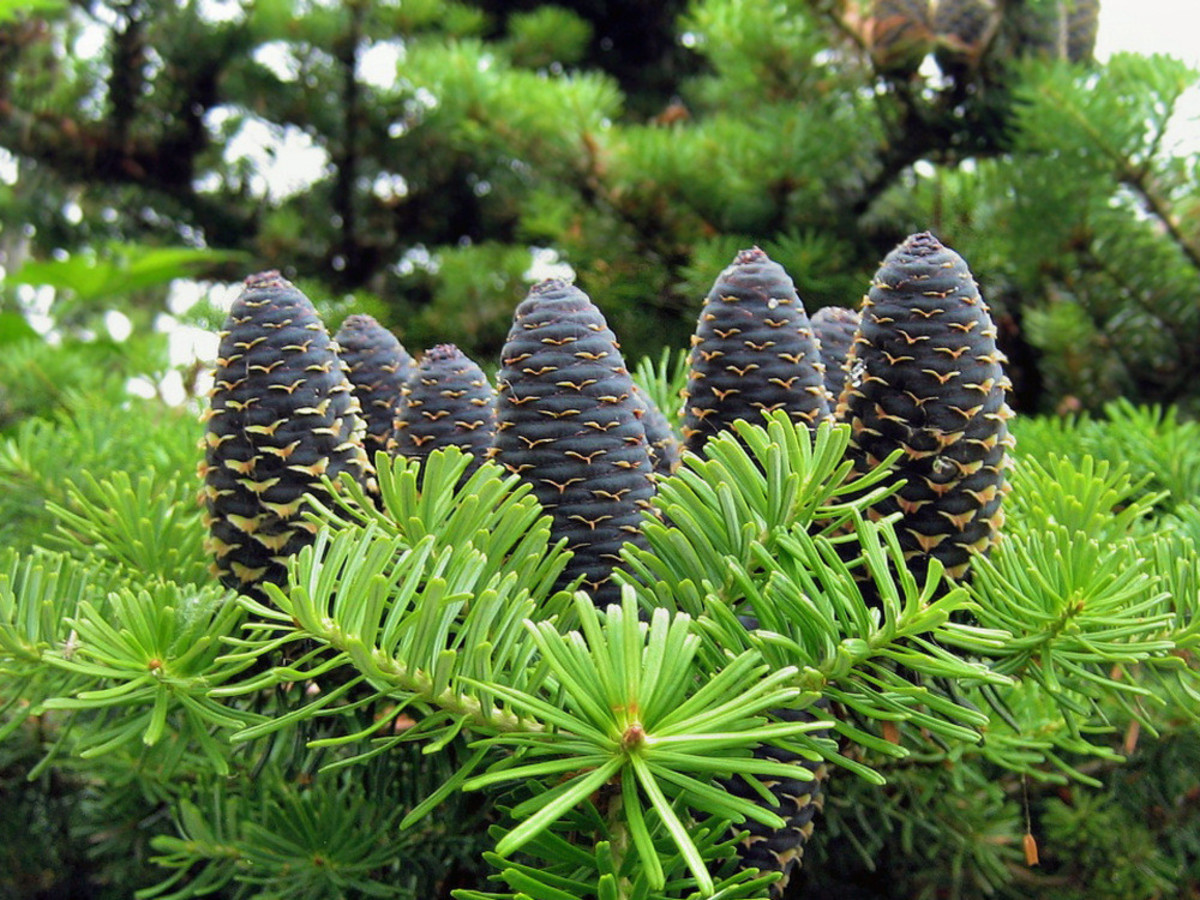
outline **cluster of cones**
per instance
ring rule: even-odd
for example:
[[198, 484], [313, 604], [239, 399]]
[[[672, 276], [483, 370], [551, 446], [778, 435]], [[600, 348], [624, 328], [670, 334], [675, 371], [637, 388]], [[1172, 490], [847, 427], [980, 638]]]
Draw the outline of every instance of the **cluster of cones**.
[[[652, 510], [657, 481], [678, 466], [681, 450], [703, 455], [706, 442], [741, 418], [758, 423], [763, 413], [780, 410], [811, 429], [828, 420], [849, 424], [853, 470], [863, 475], [898, 449], [900, 488], [870, 512], [893, 517], [909, 565], [920, 574], [936, 558], [951, 578], [964, 578], [973, 554], [987, 551], [1002, 525], [1009, 449], [1007, 380], [991, 316], [963, 259], [926, 232], [911, 236], [885, 258], [858, 310], [826, 307], [810, 318], [787, 272], [757, 247], [742, 251], [717, 278], [703, 305], [691, 349], [679, 440], [662, 411], [635, 384], [602, 313], [579, 288], [558, 279], [536, 284], [516, 310], [493, 387], [478, 365], [449, 344], [433, 347], [414, 363], [397, 339], [368, 316], [351, 316], [331, 338], [307, 297], [273, 271], [249, 277], [223, 331], [207, 422], [202, 492], [215, 571], [225, 585], [253, 595], [264, 582], [283, 583], [286, 559], [312, 540], [313, 529], [303, 516], [307, 494], [322, 494], [322, 477], [347, 472], [369, 486], [377, 453], [422, 457], [448, 444], [497, 463], [527, 482], [552, 518], [554, 538], [566, 538], [573, 556], [562, 583], [581, 582], [599, 606], [618, 599], [614, 570], [624, 543], [642, 543], [641, 524]], [[754, 825], [741, 853], [745, 865], [790, 872], [798, 860], [820, 797], [820, 770], [796, 757], [797, 778], [768, 785], [789, 827], [774, 832]], [[733, 778], [726, 788], [757, 798], [748, 785]]]

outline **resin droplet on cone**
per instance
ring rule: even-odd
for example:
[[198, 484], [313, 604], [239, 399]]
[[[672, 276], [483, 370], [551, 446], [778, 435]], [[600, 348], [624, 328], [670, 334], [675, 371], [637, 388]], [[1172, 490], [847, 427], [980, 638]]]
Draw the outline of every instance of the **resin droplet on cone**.
[[365, 426], [343, 363], [309, 299], [273, 270], [248, 277], [220, 335], [219, 356], [205, 422], [202, 501], [215, 573], [225, 586], [261, 597], [258, 584], [284, 582], [286, 558], [312, 542], [314, 526], [303, 520], [305, 493], [321, 494], [321, 476], [335, 478], [344, 470], [363, 480], [372, 472], [363, 445]]
[[885, 258], [863, 303], [861, 323], [848, 359], [849, 379], [837, 408], [837, 419], [850, 424], [852, 432], [850, 454], [858, 474], [876, 465], [898, 447], [903, 453], [895, 474], [907, 481], [897, 494], [877, 504], [874, 514], [902, 513], [896, 529], [911, 566], [921, 574], [929, 558], [938, 558], [952, 577], [964, 576], [973, 552], [987, 551], [1003, 521], [1002, 498], [1007, 489], [1005, 474], [1013, 441], [1006, 422], [1013, 415], [1005, 399], [1010, 386], [996, 342], [996, 328], [965, 261], [929, 233], [911, 236]]
[[640, 523], [654, 491], [648, 443], [633, 395], [633, 385], [618, 345], [602, 314], [583, 291], [565, 282], [553, 279], [534, 286], [518, 308], [502, 354], [502, 367], [497, 378], [497, 429], [492, 458], [528, 482], [553, 519], [553, 538], [566, 538], [574, 555], [559, 584], [564, 584], [581, 575], [596, 604], [605, 605], [620, 598], [610, 573], [620, 563], [619, 548], [627, 541], [642, 542]]

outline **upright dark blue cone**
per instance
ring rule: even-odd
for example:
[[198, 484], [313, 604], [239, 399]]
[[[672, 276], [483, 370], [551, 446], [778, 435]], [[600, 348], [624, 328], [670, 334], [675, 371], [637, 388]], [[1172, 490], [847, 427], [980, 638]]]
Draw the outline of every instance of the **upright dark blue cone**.
[[814, 313], [811, 318], [812, 327], [819, 343], [821, 356], [825, 369], [824, 376], [826, 388], [831, 399], [831, 411], [835, 409], [846, 381], [846, 360], [860, 321], [860, 312], [837, 306], [826, 306]]
[[222, 331], [209, 409], [205, 412], [204, 460], [199, 469], [205, 484], [199, 495], [209, 536], [206, 545], [214, 560], [214, 572], [226, 586], [261, 598], [262, 583], [284, 583], [286, 558], [312, 542], [315, 527], [303, 518], [306, 494], [322, 495], [321, 476], [335, 478], [345, 471], [366, 482], [372, 470], [363, 446], [364, 425], [360, 408], [334, 344], [308, 298], [274, 270], [248, 277]]
[[455, 345], [443, 344], [432, 348], [424, 354], [404, 389], [404, 397], [397, 416], [391, 452], [407, 457], [425, 459], [435, 450], [454, 446], [472, 455], [473, 461], [464, 473], [464, 478], [473, 473], [486, 457], [492, 445], [495, 431], [495, 393], [484, 372]]
[[631, 380], [616, 340], [602, 314], [583, 291], [559, 279], [536, 284], [518, 308], [502, 354], [502, 366], [497, 379], [496, 435], [492, 458], [530, 483], [539, 500], [553, 516], [553, 536], [566, 539], [574, 555], [560, 583], [565, 584], [581, 575], [596, 604], [605, 605], [620, 598], [611, 573], [620, 562], [619, 549], [627, 541], [643, 544], [639, 522], [654, 493], [650, 452]]
[[640, 409], [641, 420], [646, 433], [653, 471], [660, 478], [672, 474], [680, 463], [680, 446], [679, 441], [665, 415], [649, 395], [634, 382], [633, 389], [633, 399]]
[[950, 577], [965, 577], [973, 553], [985, 552], [996, 539], [1003, 522], [1002, 498], [1008, 489], [1005, 476], [1013, 441], [1006, 422], [1013, 415], [1005, 399], [1010, 387], [990, 313], [964, 260], [927, 232], [910, 236], [885, 258], [862, 305], [862, 319], [848, 359], [848, 383], [839, 403], [836, 417], [852, 426], [850, 454], [858, 474], [875, 466], [897, 448], [903, 452], [895, 473], [906, 481], [898, 493], [880, 502], [872, 512], [878, 517], [900, 512], [897, 531], [910, 566], [921, 575], [932, 557], [941, 561]]
[[364, 443], [369, 458], [373, 460], [376, 452], [387, 449], [404, 386], [414, 370], [413, 360], [399, 340], [370, 315], [356, 314], [346, 318], [335, 336], [339, 354], [348, 367], [348, 376], [361, 407], [366, 426]]

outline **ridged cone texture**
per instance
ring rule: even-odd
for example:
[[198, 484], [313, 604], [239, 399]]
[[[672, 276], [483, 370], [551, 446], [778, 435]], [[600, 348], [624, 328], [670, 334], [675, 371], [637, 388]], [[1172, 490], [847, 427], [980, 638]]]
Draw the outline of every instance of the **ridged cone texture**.
[[915, 69], [930, 47], [933, 35], [930, 25], [929, 0], [872, 0], [864, 6], [867, 17], [863, 36], [867, 44], [876, 67], [882, 71]]
[[[793, 778], [759, 777], [760, 783], [770, 791], [776, 802], [770, 805], [763, 803], [762, 796], [739, 775], [723, 781], [724, 788], [733, 795], [753, 801], [783, 818], [786, 824], [782, 829], [775, 829], [750, 819], [734, 827], [738, 831], [749, 831], [748, 835], [738, 846], [739, 859], [743, 868], [755, 868], [763, 872], [778, 871], [784, 876], [771, 886], [771, 897], [782, 897], [792, 875], [801, 866], [805, 846], [814, 831], [814, 818], [824, 805], [823, 784], [827, 776], [826, 763], [810, 760], [792, 752], [775, 747], [764, 746], [755, 750], [755, 756], [795, 766], [796, 774]], [[808, 711], [779, 710], [776, 714], [784, 721], [813, 721], [813, 715]], [[818, 701], [819, 706], [826, 709], [827, 701]]]
[[1011, 385], [1003, 370], [1004, 356], [996, 346], [996, 328], [965, 261], [927, 232], [911, 236], [885, 258], [863, 303], [861, 323], [848, 359], [849, 379], [837, 406], [837, 418], [851, 425], [850, 457], [858, 474], [876, 465], [897, 448], [903, 452], [895, 473], [907, 484], [872, 510], [874, 516], [902, 513], [896, 529], [911, 568], [922, 574], [931, 557], [940, 560], [951, 577], [964, 577], [973, 553], [984, 552], [992, 545], [1003, 522], [1002, 499], [1008, 488], [1005, 476], [1013, 441], [1006, 422], [1013, 415], [1005, 399]]
[[730, 428], [738, 418], [761, 425], [764, 412], [784, 409], [793, 421], [806, 423], [814, 428], [831, 414], [824, 381], [824, 367], [808, 316], [792, 281], [783, 268], [757, 247], [739, 252], [731, 265], [720, 274], [705, 301], [692, 342], [682, 428], [686, 449], [699, 453], [710, 437]]
[[937, 0], [932, 13], [932, 28], [943, 45], [963, 53], [977, 52], [995, 29], [998, 24], [1000, 14], [995, 0]]
[[665, 477], [673, 473], [680, 463], [680, 447], [678, 439], [661, 409], [654, 402], [635, 382], [633, 388], [633, 400], [641, 411], [640, 416], [647, 438], [653, 471], [658, 477]]
[[214, 572], [226, 586], [261, 598], [260, 583], [284, 583], [286, 558], [312, 542], [314, 527], [303, 519], [306, 492], [321, 496], [320, 477], [335, 478], [344, 470], [364, 481], [372, 471], [362, 443], [365, 428], [358, 403], [335, 345], [307, 297], [273, 270], [248, 277], [220, 335], [219, 355], [205, 420], [202, 502], [209, 534], [206, 545], [214, 560]]
[[404, 389], [404, 395], [396, 420], [391, 452], [407, 457], [425, 459], [435, 450], [455, 446], [475, 457], [463, 476], [468, 478], [483, 461], [491, 447], [495, 431], [495, 393], [482, 369], [453, 344], [434, 346], [424, 354]]
[[519, 306], [502, 352], [502, 367], [497, 377], [496, 434], [492, 455], [495, 460], [527, 481], [553, 518], [553, 538], [566, 538], [574, 555], [560, 581], [561, 586], [581, 575], [596, 604], [605, 605], [620, 599], [611, 571], [620, 563], [619, 550], [626, 541], [644, 544], [639, 524], [655, 490], [649, 448], [630, 377], [618, 345], [601, 312], [582, 290], [555, 278], [535, 285]]
[[373, 460], [376, 452], [386, 450], [404, 386], [414, 370], [413, 360], [399, 340], [370, 315], [354, 314], [346, 318], [335, 336], [340, 356], [348, 368], [348, 376], [361, 407], [366, 424], [365, 446], [369, 458]]
[[1100, 0], [1064, 0], [1067, 4], [1067, 22], [1066, 49], [1068, 59], [1073, 62], [1086, 62], [1093, 59], [1098, 30], [1100, 10]]
[[821, 358], [825, 368], [824, 377], [826, 388], [833, 405], [840, 396], [846, 380], [846, 360], [861, 318], [858, 311], [838, 306], [826, 306], [815, 312], [810, 319], [820, 350]]

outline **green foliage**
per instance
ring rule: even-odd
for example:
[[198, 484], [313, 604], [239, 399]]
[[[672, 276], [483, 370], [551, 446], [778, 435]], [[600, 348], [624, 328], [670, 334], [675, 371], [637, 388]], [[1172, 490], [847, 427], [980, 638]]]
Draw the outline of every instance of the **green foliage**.
[[[797, 427], [780, 415], [716, 440], [661, 483], [643, 549], [628, 548], [622, 605], [599, 611], [581, 595], [552, 591], [568, 551], [550, 544], [549, 522], [525, 485], [490, 462], [462, 481], [468, 457], [450, 448], [424, 463], [377, 457], [377, 498], [349, 480], [329, 507], [314, 507], [317, 541], [289, 561], [289, 580], [263, 603], [206, 588], [193, 498], [178, 471], [195, 450], [193, 424], [166, 418], [161, 441], [110, 445], [107, 462], [72, 479], [35, 482], [64, 553], [8, 554], [0, 584], [0, 683], [8, 742], [30, 734], [25, 708], [39, 714], [50, 743], [25, 764], [35, 780], [56, 771], [126, 793], [107, 814], [132, 817], [142, 795], [173, 811], [161, 829], [100, 843], [110, 871], [151, 854], [165, 875], [151, 888], [145, 871], [122, 876], [148, 897], [277, 895], [439, 897], [451, 870], [463, 897], [764, 897], [768, 881], [731, 865], [739, 822], [776, 822], [772, 813], [717, 786], [735, 772], [760, 785], [791, 770], [752, 750], [764, 742], [859, 775], [834, 777], [822, 830], [830, 846], [859, 845], [837, 861], [818, 849], [803, 876], [812, 883], [855, 869], [851, 859], [902, 854], [908, 895], [1016, 891], [1022, 784], [1031, 784], [1034, 819], [1057, 834], [1070, 826], [1037, 783], [1067, 783], [1101, 815], [1112, 806], [1095, 765], [1116, 766], [1130, 724], [1169, 740], [1200, 698], [1193, 655], [1200, 640], [1194, 535], [1200, 519], [1121, 460], [1061, 456], [1085, 435], [1099, 448], [1100, 422], [1027, 423], [1028, 447], [1013, 473], [1005, 537], [968, 587], [943, 585], [936, 565], [922, 584], [909, 575], [890, 520], [869, 521], [863, 511], [892, 486], [886, 464], [864, 478], [848, 479], [845, 426]], [[50, 443], [99, 439], [105, 418], [80, 412], [24, 422], [6, 448], [25, 459], [39, 434]], [[660, 400], [677, 390], [677, 365], [667, 356], [643, 363], [639, 377]], [[55, 796], [76, 812], [78, 837], [99, 832], [101, 815], [69, 787]], [[1171, 429], [1163, 415], [1130, 407], [1120, 414]], [[1166, 879], [1178, 864], [1160, 852], [1147, 866]], [[817, 714], [798, 724], [780, 713], [805, 709]], [[488, 892], [479, 879], [485, 863], [497, 884]]]
[[[363, 896], [445, 900], [767, 898], [771, 876], [736, 871], [738, 828], [774, 815], [719, 786], [738, 772], [760, 797], [786, 770], [763, 745], [831, 765], [826, 804], [795, 892], [818, 896], [1111, 898], [1193, 893], [1200, 882], [1195, 713], [1200, 706], [1200, 442], [1194, 434], [1198, 167], [1169, 144], [1183, 95], [1197, 75], [1171, 59], [1118, 56], [1102, 66], [1024, 58], [1025, 4], [1004, 4], [996, 39], [973, 58], [931, 35], [932, 64], [910, 72], [861, 21], [822, 3], [514, 4], [392, 0], [334, 5], [261, 0], [214, 21], [204, 4], [0, 4], [0, 142], [20, 176], [0, 186], [0, 348], [0, 856], [0, 893], [47, 891], [110, 898]], [[642, 549], [626, 548], [622, 604], [602, 610], [554, 585], [568, 558], [528, 488], [490, 463], [459, 484], [468, 460], [451, 450], [418, 464], [379, 458], [378, 496], [352, 484], [311, 515], [319, 534], [262, 603], [211, 586], [194, 498], [197, 411], [129, 397], [127, 380], [165, 372], [164, 338], [152, 330], [172, 278], [228, 275], [226, 263], [286, 269], [336, 317], [363, 304], [416, 350], [446, 340], [489, 360], [531, 275], [532, 245], [571, 265], [621, 334], [643, 387], [672, 422], [678, 416], [683, 343], [714, 275], [738, 249], [758, 243], [788, 269], [809, 309], [854, 303], [879, 258], [903, 234], [932, 227], [969, 258], [997, 318], [1024, 409], [1087, 410], [1061, 418], [1015, 420], [1018, 448], [1003, 538], [966, 584], [910, 574], [890, 520], [869, 517], [870, 503], [897, 487], [886, 463], [860, 480], [847, 476], [845, 428], [797, 429], [777, 417], [717, 440], [660, 484]], [[310, 139], [318, 158], [312, 184], [268, 188], [261, 161], [235, 150], [263, 136], [280, 158]], [[24, 320], [36, 286], [53, 295], [49, 341]], [[97, 339], [110, 306], [134, 323], [130, 340]], [[1042, 846], [1044, 873], [1025, 866], [1019, 849], [1027, 827]], [[221, 314], [200, 304], [189, 317], [216, 327]]]

